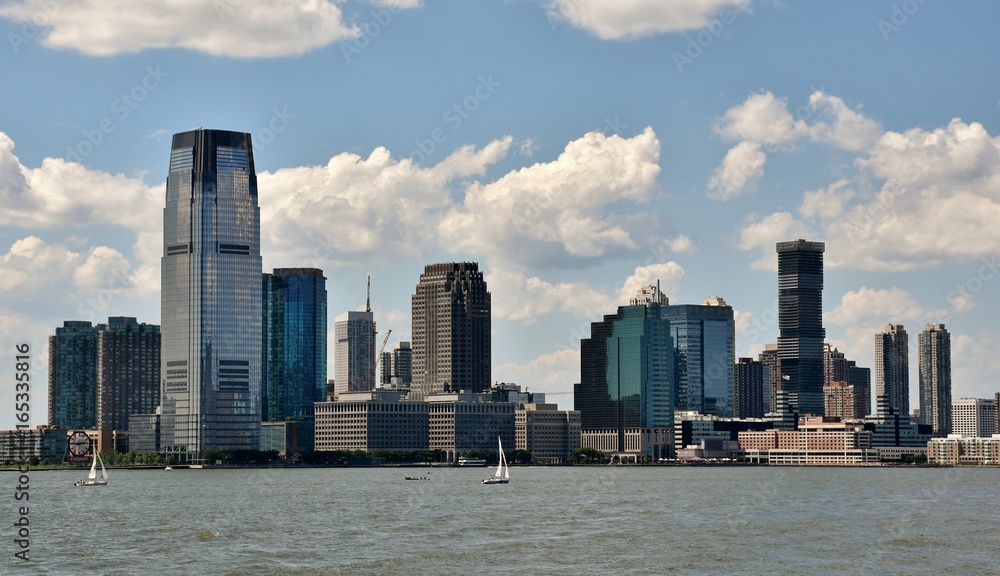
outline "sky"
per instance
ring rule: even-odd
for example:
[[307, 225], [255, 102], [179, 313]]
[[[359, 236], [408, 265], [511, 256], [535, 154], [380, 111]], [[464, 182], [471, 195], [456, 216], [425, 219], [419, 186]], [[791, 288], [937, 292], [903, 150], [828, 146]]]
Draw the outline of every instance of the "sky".
[[[46, 424], [47, 337], [66, 320], [105, 321], [108, 316], [135, 316], [140, 322], [159, 323], [163, 207], [171, 135], [198, 127], [251, 132], [258, 177], [263, 267], [321, 267], [328, 279], [329, 318], [365, 306], [366, 278], [371, 275], [371, 303], [381, 336], [392, 329], [388, 346], [410, 338], [410, 298], [425, 264], [478, 261], [492, 295], [492, 380], [518, 383], [569, 409], [579, 373], [579, 343], [593, 323], [625, 303], [644, 284], [659, 282], [672, 303], [695, 303], [718, 295], [735, 309], [737, 356], [755, 356], [778, 337], [775, 242], [800, 238], [826, 242], [823, 306], [827, 340], [874, 373], [874, 334], [893, 322], [909, 332], [911, 407], [917, 407], [917, 335], [927, 323], [944, 323], [952, 336], [953, 397], [993, 397], [1000, 384], [1000, 127], [1000, 3], [881, 0], [845, 3], [738, 0], [349, 0], [172, 0], [10, 0], [0, 7], [0, 243], [0, 350], [6, 351], [0, 397], [14, 399], [15, 344], [31, 345], [30, 424]], [[0, 412], [0, 429], [15, 426], [14, 411]]]

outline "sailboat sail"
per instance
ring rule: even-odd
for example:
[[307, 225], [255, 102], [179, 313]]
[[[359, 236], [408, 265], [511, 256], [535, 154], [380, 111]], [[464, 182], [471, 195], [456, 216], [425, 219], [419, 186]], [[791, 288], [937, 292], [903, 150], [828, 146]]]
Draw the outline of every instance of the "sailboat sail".
[[101, 467], [101, 475], [103, 480], [106, 481], [108, 480], [108, 475], [106, 471], [105, 467], [103, 463], [103, 459], [101, 459], [98, 452], [98, 459], [100, 459]]
[[509, 470], [503, 449], [501, 440], [498, 436], [499, 460], [498, 466], [493, 476], [482, 480], [482, 483], [487, 484], [505, 484], [509, 483]]
[[[90, 480], [95, 480], [97, 476], [96, 471], [97, 460], [96, 455], [92, 462], [92, 465], [88, 474], [87, 478]], [[103, 463], [102, 466], [103, 469]]]

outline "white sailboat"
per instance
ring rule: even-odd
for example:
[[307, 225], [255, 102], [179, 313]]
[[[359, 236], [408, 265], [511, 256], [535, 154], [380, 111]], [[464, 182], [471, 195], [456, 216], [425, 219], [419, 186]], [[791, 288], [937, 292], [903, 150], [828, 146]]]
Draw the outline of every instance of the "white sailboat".
[[498, 466], [493, 476], [482, 480], [482, 484], [509, 484], [509, 472], [504, 452], [502, 446], [502, 442], [498, 436], [499, 456], [499, 461]]
[[[95, 449], [94, 456], [90, 470], [86, 479], [76, 481], [74, 485], [77, 486], [103, 486], [108, 484], [109, 478], [102, 460], [98, 452]], [[96, 468], [99, 461], [100, 462], [101, 470], [101, 478], [98, 480]]]

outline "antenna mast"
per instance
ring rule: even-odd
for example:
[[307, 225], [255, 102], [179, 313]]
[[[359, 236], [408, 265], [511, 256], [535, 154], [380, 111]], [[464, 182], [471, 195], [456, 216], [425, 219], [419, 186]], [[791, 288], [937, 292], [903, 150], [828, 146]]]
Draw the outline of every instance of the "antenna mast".
[[366, 303], [366, 312], [371, 312], [370, 299], [370, 293], [371, 277], [369, 273], [367, 282]]

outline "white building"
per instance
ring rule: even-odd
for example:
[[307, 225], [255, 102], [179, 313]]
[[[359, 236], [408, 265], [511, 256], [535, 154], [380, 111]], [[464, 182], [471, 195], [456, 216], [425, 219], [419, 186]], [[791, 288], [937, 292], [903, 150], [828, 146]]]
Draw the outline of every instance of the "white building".
[[335, 393], [339, 394], [350, 391], [365, 391], [374, 388], [376, 375], [372, 373], [375, 363], [375, 348], [376, 326], [372, 312], [360, 311], [349, 311], [337, 316], [335, 320], [334, 333], [334, 369]]
[[996, 428], [996, 420], [997, 408], [995, 399], [962, 398], [952, 401], [952, 434], [974, 437], [987, 438], [999, 432]]

